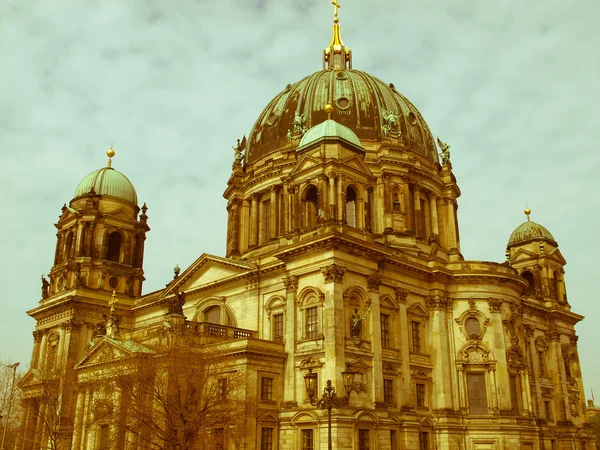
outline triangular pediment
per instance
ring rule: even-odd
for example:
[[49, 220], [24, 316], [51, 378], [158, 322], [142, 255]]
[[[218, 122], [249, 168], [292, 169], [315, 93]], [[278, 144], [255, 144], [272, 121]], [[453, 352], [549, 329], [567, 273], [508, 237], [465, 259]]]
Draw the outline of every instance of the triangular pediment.
[[427, 316], [428, 312], [422, 304], [418, 303], [415, 303], [408, 308], [407, 309], [407, 314], [419, 316]]
[[270, 411], [263, 414], [257, 418], [258, 422], [279, 422], [279, 417], [275, 414]]
[[367, 175], [370, 177], [374, 176], [371, 171], [364, 162], [364, 157], [354, 154], [347, 157], [342, 160], [342, 164], [347, 167], [355, 170], [359, 172]]
[[309, 155], [303, 155], [298, 161], [294, 167], [291, 171], [288, 176], [293, 177], [298, 174], [310, 169], [316, 166], [320, 166], [323, 162], [321, 160]]
[[521, 248], [516, 251], [516, 252], [511, 258], [511, 263], [516, 263], [538, 259], [539, 255], [533, 253], [522, 248]]
[[27, 389], [28, 387], [32, 387], [37, 385], [42, 382], [42, 377], [40, 371], [37, 369], [30, 369], [21, 379], [18, 384], [21, 389]]
[[185, 292], [212, 283], [241, 275], [253, 270], [253, 266], [247, 263], [231, 259], [223, 258], [207, 254], [203, 254], [177, 278], [171, 282], [161, 294], [160, 299], [179, 292]]
[[134, 221], [133, 220], [132, 216], [131, 218], [131, 213], [126, 211], [124, 208], [120, 208], [112, 211], [106, 211], [102, 214], [108, 219], [117, 219], [121, 221], [130, 222]]
[[93, 345], [93, 346], [74, 368], [78, 369], [123, 359], [130, 357], [137, 353], [149, 353], [150, 349], [140, 344], [135, 343], [131, 341], [121, 341], [104, 337]]
[[561, 266], [568, 264], [562, 254], [558, 248], [556, 248], [547, 253], [548, 259], [558, 262]]

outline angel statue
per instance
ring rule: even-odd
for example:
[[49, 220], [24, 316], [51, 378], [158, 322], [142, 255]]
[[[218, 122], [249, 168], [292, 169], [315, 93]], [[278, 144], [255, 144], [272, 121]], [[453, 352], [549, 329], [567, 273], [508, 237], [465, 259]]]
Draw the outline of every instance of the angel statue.
[[450, 163], [450, 154], [449, 150], [451, 146], [446, 143], [441, 141], [439, 137], [438, 136], [437, 141], [439, 147], [442, 151], [443, 152], [438, 155], [442, 157], [442, 162], [444, 165]]
[[362, 323], [367, 317], [369, 313], [371, 305], [370, 304], [364, 316], [360, 315], [358, 308], [354, 308], [354, 313], [351, 317], [351, 337], [360, 337], [361, 332], [362, 328]]
[[388, 111], [384, 110], [382, 114], [383, 118], [384, 118], [385, 124], [383, 128], [385, 135], [392, 133], [398, 133], [398, 116], [392, 111]]
[[243, 158], [243, 153], [246, 149], [247, 141], [246, 136], [244, 135], [242, 140], [238, 139], [237, 140], [237, 145], [231, 148], [233, 148], [235, 153], [234, 158], [234, 164], [241, 164], [241, 162]]
[[294, 129], [293, 128], [293, 133], [302, 133], [305, 129], [303, 126], [304, 121], [305, 123], [305, 118], [304, 114], [300, 114], [297, 112], [295, 112], [295, 116], [293, 121], [293, 125]]

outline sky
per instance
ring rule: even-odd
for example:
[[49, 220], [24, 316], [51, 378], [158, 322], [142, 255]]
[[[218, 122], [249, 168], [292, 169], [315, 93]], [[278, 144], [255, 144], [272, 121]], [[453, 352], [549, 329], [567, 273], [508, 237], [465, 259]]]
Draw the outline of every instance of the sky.
[[[35, 322], [25, 314], [40, 301], [40, 276], [51, 269], [56, 241], [54, 224], [82, 177], [106, 164], [105, 150], [112, 144], [116, 152], [112, 165], [134, 182], [140, 203], [148, 204], [149, 227], [145, 257], [145, 293], [161, 288], [171, 279], [176, 263], [184, 269], [203, 253], [224, 256], [226, 217], [223, 194], [233, 161], [232, 145], [249, 131], [262, 109], [285, 86], [321, 69], [322, 50], [329, 42], [333, 8], [329, 0], [242, 0], [131, 0], [79, 1], [5, 0], [0, 3], [0, 146], [0, 212], [0, 253], [3, 263], [0, 272], [0, 360], [29, 366]], [[600, 391], [600, 359], [595, 346], [600, 338], [599, 288], [600, 168], [598, 109], [600, 102], [600, 32], [600, 3], [594, 0], [477, 2], [462, 0], [399, 2], [395, 0], [339, 0], [343, 42], [353, 50], [353, 66], [396, 86], [419, 109], [434, 134], [451, 145], [453, 169], [462, 192], [458, 212], [463, 256], [468, 260], [503, 261], [508, 236], [523, 220], [526, 201], [532, 211], [531, 219], [550, 229], [567, 261], [565, 281], [572, 310], [587, 317], [576, 327], [586, 395]]]

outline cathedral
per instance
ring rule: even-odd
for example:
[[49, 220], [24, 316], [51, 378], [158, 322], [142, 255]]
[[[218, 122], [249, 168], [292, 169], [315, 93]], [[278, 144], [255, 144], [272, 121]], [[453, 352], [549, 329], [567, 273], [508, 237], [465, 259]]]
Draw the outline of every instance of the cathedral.
[[[122, 362], [152, 352], [150, 341], [167, 333], [191, 333], [198, 337], [219, 338], [219, 349], [229, 355], [232, 369], [243, 375], [244, 400], [252, 406], [240, 429], [219, 428], [197, 448], [281, 450], [346, 449], [362, 450], [507, 449], [544, 450], [595, 449], [594, 437], [586, 421], [586, 408], [574, 326], [584, 318], [571, 310], [564, 282], [565, 261], [551, 232], [530, 218], [531, 210], [508, 238], [505, 262], [472, 261], [461, 254], [457, 199], [462, 195], [452, 170], [449, 145], [433, 135], [418, 109], [391, 84], [352, 67], [352, 51], [343, 43], [335, 0], [331, 42], [323, 52], [322, 69], [284, 88], [262, 111], [247, 137], [237, 141], [231, 173], [223, 194], [227, 202], [227, 242], [224, 257], [204, 254], [183, 271], [176, 266], [173, 279], [161, 290], [144, 294], [144, 244], [151, 225], [145, 204], [140, 207], [133, 183], [113, 165], [114, 149], [108, 150], [108, 164], [84, 177], [58, 219], [56, 249], [48, 279], [43, 278], [41, 301], [27, 313], [36, 321], [31, 368], [20, 383], [24, 398], [20, 450], [63, 449], [79, 450], [181, 448], [140, 443], [110, 421], [99, 420], [98, 398], [104, 397], [105, 412], [114, 410], [107, 404], [126, 404], [127, 390], [106, 394], [94, 384]], [[49, 377], [64, 387], [56, 399], [46, 396]], [[60, 433], [59, 446], [49, 443]]]

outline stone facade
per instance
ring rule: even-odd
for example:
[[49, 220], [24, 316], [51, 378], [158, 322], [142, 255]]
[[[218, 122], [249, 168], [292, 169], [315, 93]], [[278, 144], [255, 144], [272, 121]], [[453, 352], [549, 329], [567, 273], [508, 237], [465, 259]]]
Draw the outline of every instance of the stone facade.
[[[228, 235], [226, 257], [203, 255], [161, 290], [142, 296], [143, 240], [148, 229], [146, 213], [127, 200], [93, 192], [73, 199], [59, 220], [57, 251], [47, 290], [39, 306], [28, 312], [36, 321], [31, 369], [21, 384], [26, 396], [22, 450], [46, 448], [47, 435], [39, 406], [32, 406], [45, 369], [57, 377], [74, 367], [77, 387], [64, 400], [62, 427], [71, 437], [62, 448], [94, 450], [101, 447], [101, 433], [88, 421], [96, 393], [87, 382], [162, 328], [174, 302], [184, 293], [182, 325], [209, 334], [217, 329], [235, 355], [234, 367], [245, 372], [247, 399], [254, 404], [256, 413], [247, 418], [241, 440], [226, 436], [226, 447], [292, 450], [327, 447], [327, 411], [312, 406], [305, 388], [305, 375], [310, 372], [318, 375], [318, 396], [329, 379], [340, 395], [344, 392], [343, 370], [355, 372], [349, 404], [332, 410], [332, 439], [334, 449], [595, 449], [593, 436], [586, 425], [586, 408], [574, 327], [582, 318], [568, 304], [563, 275], [565, 262], [550, 233], [518, 233], [510, 240], [505, 263], [466, 260], [461, 253], [456, 201], [460, 193], [445, 144], [442, 165], [431, 151], [433, 138], [417, 110], [393, 88], [366, 74], [351, 70], [351, 54], [332, 45], [327, 54], [327, 82], [303, 91], [306, 99], [332, 98], [327, 114], [345, 134], [323, 134], [308, 142], [301, 137], [327, 117], [317, 115], [314, 104], [304, 104], [314, 114], [287, 118], [268, 108], [255, 127], [280, 127], [275, 144], [259, 142], [255, 130], [239, 144], [227, 188]], [[351, 104], [365, 92], [353, 91], [349, 99], [335, 99], [337, 83], [352, 78], [388, 91], [371, 90], [366, 113]], [[272, 399], [263, 399], [260, 390], [262, 376], [274, 379]], [[379, 127], [379, 132], [359, 131], [362, 114]], [[264, 429], [272, 429], [273, 446], [262, 442]], [[285, 135], [285, 119], [298, 136]], [[118, 317], [117, 326], [101, 326], [112, 317]], [[359, 146], [344, 137], [354, 135]]]

